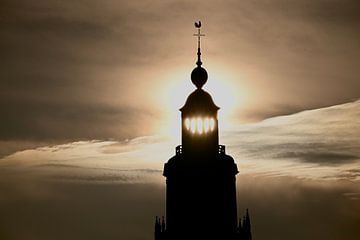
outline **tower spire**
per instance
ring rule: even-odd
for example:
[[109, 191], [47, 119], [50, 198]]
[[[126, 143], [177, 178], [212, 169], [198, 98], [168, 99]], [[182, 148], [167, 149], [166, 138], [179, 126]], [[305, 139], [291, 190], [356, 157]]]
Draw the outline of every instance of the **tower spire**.
[[197, 61], [196, 63], [197, 67], [192, 71], [191, 75], [191, 79], [195, 86], [199, 89], [203, 88], [202, 87], [206, 82], [208, 77], [207, 73], [205, 69], [201, 67], [202, 63], [201, 58], [201, 37], [206, 35], [201, 33], [201, 21], [197, 21], [199, 22], [195, 22], [195, 28], [197, 28], [198, 32], [192, 36], [196, 36], [198, 39]]
[[191, 73], [191, 81], [197, 88], [187, 98], [185, 104], [181, 109], [181, 144], [176, 149], [176, 154], [164, 166], [163, 175], [166, 179], [166, 225], [160, 239], [154, 240], [177, 240], [181, 239], [194, 240], [204, 239], [209, 240], [232, 240], [239, 239], [237, 216], [236, 184], [237, 166], [233, 158], [225, 153], [225, 146], [219, 144], [218, 112], [219, 108], [215, 104], [210, 94], [202, 89], [208, 78], [207, 71], [203, 68], [201, 60], [201, 37], [205, 35], [200, 31], [201, 21], [195, 22], [197, 42], [197, 62]]
[[204, 36], [205, 36], [205, 34], [201, 34], [201, 21], [197, 22], [195, 22], [195, 28], [197, 28], [198, 32], [199, 33], [193, 34], [193, 36], [197, 36], [198, 38], [198, 43], [197, 58], [198, 56], [196, 64], [199, 66], [203, 65], [202, 64], [201, 59], [201, 37]]

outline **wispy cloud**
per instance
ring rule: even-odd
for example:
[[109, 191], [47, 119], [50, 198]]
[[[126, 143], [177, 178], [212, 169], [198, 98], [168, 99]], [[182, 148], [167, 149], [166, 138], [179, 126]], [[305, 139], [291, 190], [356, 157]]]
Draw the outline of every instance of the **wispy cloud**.
[[[359, 180], [360, 162], [360, 144], [358, 140], [360, 136], [359, 124], [360, 106], [360, 100], [350, 103], [326, 108], [307, 111], [291, 115], [272, 118], [255, 124], [240, 125], [231, 131], [226, 131], [221, 138], [221, 142], [227, 145], [228, 153], [234, 156], [239, 166], [241, 174], [260, 174], [274, 176], [293, 176], [301, 178], [322, 179], [345, 179], [353, 181]], [[46, 175], [51, 174], [58, 174], [65, 178], [76, 180], [84, 179], [98, 181], [134, 181], [159, 179], [153, 175], [161, 176], [162, 164], [173, 155], [177, 140], [162, 136], [145, 136], [120, 142], [114, 141], [85, 141], [26, 150], [15, 153], [2, 159], [0, 163], [3, 169], [28, 169], [37, 170]]]
[[271, 118], [256, 124], [244, 125], [237, 130], [225, 133], [222, 139], [229, 147], [229, 151], [235, 155], [240, 166], [243, 165], [243, 171], [259, 171], [295, 175], [301, 177], [319, 178], [324, 177], [338, 177], [349, 169], [360, 169], [360, 144], [358, 140], [360, 137], [359, 119], [360, 113], [360, 100], [346, 104], [338, 105], [331, 107], [306, 111], [291, 115]]

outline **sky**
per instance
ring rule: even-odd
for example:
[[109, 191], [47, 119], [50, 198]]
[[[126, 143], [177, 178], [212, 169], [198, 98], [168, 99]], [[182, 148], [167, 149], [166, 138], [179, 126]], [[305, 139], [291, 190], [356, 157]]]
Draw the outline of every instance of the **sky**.
[[180, 143], [180, 108], [193, 89], [189, 76], [196, 62], [196, 45], [194, 21], [201, 20], [203, 24], [202, 59], [209, 76], [208, 82], [204, 87], [220, 107], [220, 142], [226, 145], [227, 152], [234, 157], [240, 171], [237, 179], [239, 215], [249, 208], [252, 215], [254, 239], [358, 239], [360, 235], [360, 123], [360, 88], [358, 60], [360, 56], [360, 4], [356, 1], [323, 0], [225, 1], [33, 1], [5, 0], [0, 3], [0, 117], [0, 239], [9, 239], [152, 239], [154, 215], [165, 214], [163, 165], [174, 153], [175, 146]]

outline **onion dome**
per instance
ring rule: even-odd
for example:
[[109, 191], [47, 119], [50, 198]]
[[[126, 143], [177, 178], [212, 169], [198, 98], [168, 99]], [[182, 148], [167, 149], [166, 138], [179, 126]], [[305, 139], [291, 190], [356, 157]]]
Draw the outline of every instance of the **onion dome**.
[[185, 104], [180, 110], [182, 113], [188, 115], [189, 113], [192, 115], [196, 115], [201, 114], [206, 115], [216, 113], [219, 109], [219, 107], [215, 105], [215, 104], [210, 94], [202, 89], [198, 88], [193, 92], [189, 95], [185, 103]]

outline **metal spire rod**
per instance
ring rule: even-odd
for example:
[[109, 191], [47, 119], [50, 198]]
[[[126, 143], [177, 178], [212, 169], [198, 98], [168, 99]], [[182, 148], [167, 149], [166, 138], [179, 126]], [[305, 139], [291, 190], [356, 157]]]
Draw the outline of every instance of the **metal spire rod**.
[[205, 36], [205, 34], [201, 34], [201, 21], [197, 22], [195, 22], [195, 26], [198, 30], [198, 33], [197, 34], [193, 34], [193, 36], [197, 36], [198, 38], [198, 51], [197, 53], [198, 59], [196, 63], [199, 67], [200, 66], [202, 65], [201, 58], [201, 37], [204, 36]]

